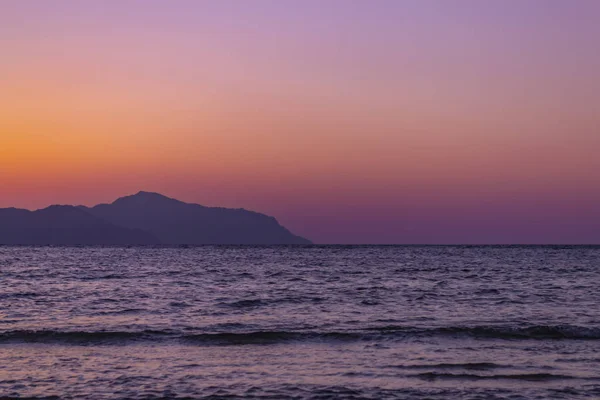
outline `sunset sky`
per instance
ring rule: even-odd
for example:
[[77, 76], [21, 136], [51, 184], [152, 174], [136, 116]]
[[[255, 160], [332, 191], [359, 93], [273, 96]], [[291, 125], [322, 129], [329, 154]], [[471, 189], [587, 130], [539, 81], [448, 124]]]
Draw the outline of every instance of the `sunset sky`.
[[92, 205], [144, 190], [210, 206], [242, 207], [271, 214], [292, 231], [319, 243], [600, 243], [600, 0], [251, 0], [140, 0], [68, 1], [0, 0], [0, 207], [41, 208], [55, 203]]

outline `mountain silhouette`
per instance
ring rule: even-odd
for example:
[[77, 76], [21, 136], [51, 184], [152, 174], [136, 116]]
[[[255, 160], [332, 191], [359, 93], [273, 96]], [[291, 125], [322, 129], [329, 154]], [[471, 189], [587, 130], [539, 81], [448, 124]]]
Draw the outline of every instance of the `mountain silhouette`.
[[0, 244], [21, 245], [123, 245], [160, 244], [159, 240], [151, 234], [137, 229], [131, 229], [115, 225], [72, 206], [52, 206], [41, 210], [33, 211], [12, 208], [6, 209], [0, 209]]
[[238, 244], [311, 244], [309, 240], [295, 235], [279, 224], [275, 218], [243, 209], [232, 209], [204, 206], [182, 202], [156, 193], [140, 192], [134, 195], [120, 198], [110, 204], [101, 204], [93, 207], [77, 206], [52, 206], [41, 210], [33, 211], [12, 208], [0, 209], [0, 244], [47, 245], [146, 245], [163, 244], [167, 245]]
[[98, 205], [92, 208], [82, 208], [91, 214], [117, 225], [133, 229], [141, 229], [154, 235], [164, 244], [311, 244], [308, 240], [295, 235], [279, 224], [275, 218], [262, 214], [242, 209], [233, 209], [210, 207], [186, 203], [156, 193], [140, 192], [135, 195], [120, 198], [111, 204]]

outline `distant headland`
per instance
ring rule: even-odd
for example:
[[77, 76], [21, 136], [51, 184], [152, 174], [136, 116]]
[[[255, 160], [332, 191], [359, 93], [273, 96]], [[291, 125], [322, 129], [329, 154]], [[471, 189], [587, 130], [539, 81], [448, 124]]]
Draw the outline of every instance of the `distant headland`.
[[293, 234], [274, 218], [267, 215], [242, 209], [234, 209], [211, 207], [187, 203], [157, 193], [143, 192], [120, 198], [110, 204], [101, 204], [93, 207], [62, 205], [57, 205], [34, 211], [12, 208], [0, 209], [0, 244], [11, 245], [194, 245], [215, 244], [265, 245], [284, 244], [312, 244], [309, 240]]

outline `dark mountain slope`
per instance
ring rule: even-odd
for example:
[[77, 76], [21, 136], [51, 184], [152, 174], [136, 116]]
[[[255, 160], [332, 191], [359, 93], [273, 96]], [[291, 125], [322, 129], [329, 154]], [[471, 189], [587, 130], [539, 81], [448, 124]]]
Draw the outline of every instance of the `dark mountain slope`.
[[52, 206], [41, 210], [33, 211], [12, 208], [0, 209], [0, 244], [25, 245], [115, 245], [138, 244], [158, 244], [159, 240], [151, 234], [137, 229], [131, 229], [114, 225], [91, 214], [79, 208], [71, 206]]
[[164, 244], [311, 244], [308, 240], [295, 235], [279, 224], [275, 218], [262, 214], [241, 209], [233, 209], [206, 207], [196, 204], [185, 203], [156, 193], [140, 192], [138, 194], [121, 198], [110, 204], [99, 205], [92, 208], [80, 207], [86, 211], [113, 224], [133, 229], [137, 228], [152, 233]]

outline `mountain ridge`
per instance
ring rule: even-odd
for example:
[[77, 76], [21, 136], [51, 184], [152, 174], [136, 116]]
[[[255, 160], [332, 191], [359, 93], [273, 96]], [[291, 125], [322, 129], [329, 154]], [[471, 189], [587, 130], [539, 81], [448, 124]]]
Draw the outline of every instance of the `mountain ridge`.
[[217, 207], [208, 207], [198, 204], [188, 203], [153, 192], [141, 191], [135, 194], [121, 197], [108, 204], [99, 204], [93, 207], [64, 205], [54, 205], [34, 211], [14, 208], [0, 209], [0, 244], [55, 244], [66, 245], [91, 244], [138, 245], [142, 244], [187, 245], [220, 244], [312, 244], [309, 240], [293, 234], [272, 216], [248, 210]]
[[14, 208], [0, 209], [0, 244], [17, 245], [67, 245], [71, 244], [82, 245], [129, 245], [160, 244], [159, 240], [151, 234], [140, 230], [127, 228], [112, 224], [75, 207], [67, 205], [53, 205], [48, 207], [32, 211], [24, 209]]

